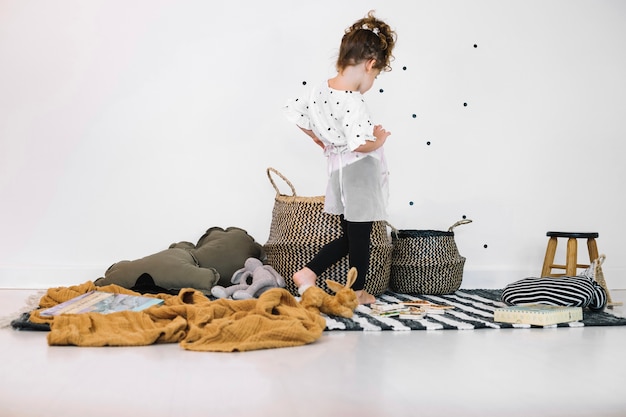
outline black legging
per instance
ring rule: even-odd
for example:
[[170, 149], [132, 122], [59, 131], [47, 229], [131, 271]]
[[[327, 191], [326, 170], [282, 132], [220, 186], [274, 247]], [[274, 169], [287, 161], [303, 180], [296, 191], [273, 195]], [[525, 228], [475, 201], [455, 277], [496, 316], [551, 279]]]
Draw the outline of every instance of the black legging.
[[370, 238], [373, 222], [352, 222], [346, 221], [342, 214], [341, 218], [342, 236], [326, 244], [310, 262], [306, 266], [319, 276], [327, 269], [346, 255], [349, 254], [349, 266], [356, 268], [358, 273], [357, 278], [352, 287], [356, 291], [364, 289], [365, 283], [365, 278], [369, 267], [370, 249]]

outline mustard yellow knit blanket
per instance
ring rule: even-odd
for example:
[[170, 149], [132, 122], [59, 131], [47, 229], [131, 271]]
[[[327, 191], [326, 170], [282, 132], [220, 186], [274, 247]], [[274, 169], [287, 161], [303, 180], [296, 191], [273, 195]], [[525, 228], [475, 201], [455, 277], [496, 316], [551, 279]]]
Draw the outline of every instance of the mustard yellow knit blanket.
[[77, 286], [52, 288], [40, 299], [40, 308], [31, 313], [30, 320], [35, 323], [49, 323], [51, 329], [48, 335], [48, 345], [105, 346], [138, 346], [159, 343], [179, 343], [184, 349], [198, 351], [232, 352], [295, 346], [311, 343], [320, 337], [326, 326], [324, 318], [316, 312], [305, 309], [287, 290], [280, 288], [268, 290], [257, 299], [243, 300], [233, 300], [221, 299], [212, 301], [200, 292], [192, 289], [182, 289], [178, 295], [159, 294], [152, 296], [164, 300], [163, 304], [139, 312], [125, 311], [106, 314], [95, 313], [69, 314], [49, 317], [39, 315], [43, 310], [93, 290], [138, 295], [139, 294], [116, 285], [97, 287], [91, 281]]

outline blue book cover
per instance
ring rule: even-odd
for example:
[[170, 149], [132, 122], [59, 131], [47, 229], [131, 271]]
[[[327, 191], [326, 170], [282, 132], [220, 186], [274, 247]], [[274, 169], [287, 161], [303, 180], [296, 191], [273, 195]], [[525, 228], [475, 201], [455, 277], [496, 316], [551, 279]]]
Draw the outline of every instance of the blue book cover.
[[152, 306], [162, 304], [163, 300], [161, 299], [143, 296], [111, 293], [98, 291], [92, 291], [67, 301], [45, 310], [40, 313], [41, 316], [54, 316], [62, 314], [77, 314], [93, 312], [97, 313], [106, 314], [122, 311], [140, 311]]

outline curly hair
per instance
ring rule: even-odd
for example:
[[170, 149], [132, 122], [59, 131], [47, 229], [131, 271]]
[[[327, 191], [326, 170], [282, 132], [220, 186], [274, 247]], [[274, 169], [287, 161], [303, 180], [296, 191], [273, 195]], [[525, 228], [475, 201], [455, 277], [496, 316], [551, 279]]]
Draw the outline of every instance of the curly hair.
[[346, 30], [341, 42], [339, 53], [336, 65], [338, 72], [348, 66], [356, 65], [364, 61], [371, 59], [375, 59], [374, 68], [384, 71], [391, 71], [390, 63], [394, 59], [392, 52], [396, 42], [396, 33], [383, 21], [376, 18], [372, 9], [366, 17], [357, 21]]

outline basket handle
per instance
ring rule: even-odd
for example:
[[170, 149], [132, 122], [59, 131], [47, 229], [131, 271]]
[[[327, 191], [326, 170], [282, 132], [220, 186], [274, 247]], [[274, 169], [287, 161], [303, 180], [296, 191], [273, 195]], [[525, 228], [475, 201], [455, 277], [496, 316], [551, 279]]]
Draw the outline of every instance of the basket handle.
[[604, 254], [600, 254], [598, 258], [596, 259], [598, 266], [601, 266], [604, 262], [606, 258], [606, 255]]
[[[456, 222], [456, 223], [449, 227], [448, 232], [452, 232], [454, 228], [460, 225], [467, 224], [472, 222], [472, 220], [468, 219], [463, 219], [461, 220]], [[386, 222], [387, 226], [391, 228], [391, 235], [395, 234], [397, 238], [398, 234], [398, 229], [396, 229], [393, 225], [388, 222]]]
[[390, 232], [393, 237], [394, 233], [397, 238], [398, 234], [398, 229], [391, 224], [390, 222], [386, 221], [385, 221], [387, 228], [388, 226], [391, 230], [391, 232]]
[[467, 224], [472, 222], [472, 220], [468, 219], [463, 219], [458, 221], [451, 226], [449, 227], [448, 231], [451, 232], [452, 232], [454, 228], [460, 225]]
[[272, 185], [276, 191], [277, 195], [281, 195], [280, 191], [273, 179], [271, 174], [272, 172], [279, 176], [281, 179], [285, 181], [290, 188], [292, 192], [292, 196], [296, 197], [296, 191], [294, 186], [293, 185], [284, 175], [274, 168], [268, 166], [267, 171], [267, 175]]

